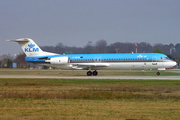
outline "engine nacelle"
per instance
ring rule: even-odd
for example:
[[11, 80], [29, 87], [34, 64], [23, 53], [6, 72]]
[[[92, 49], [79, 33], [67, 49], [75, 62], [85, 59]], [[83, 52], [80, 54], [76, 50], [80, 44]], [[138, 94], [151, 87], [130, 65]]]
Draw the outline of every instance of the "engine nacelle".
[[51, 64], [65, 64], [69, 63], [69, 57], [57, 57], [53, 58], [48, 59], [50, 60], [45, 60], [45, 62], [49, 62]]

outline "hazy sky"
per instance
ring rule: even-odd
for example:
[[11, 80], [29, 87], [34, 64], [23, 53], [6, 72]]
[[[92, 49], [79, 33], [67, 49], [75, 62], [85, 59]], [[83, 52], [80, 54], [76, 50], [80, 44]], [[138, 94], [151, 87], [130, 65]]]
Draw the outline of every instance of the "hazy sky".
[[158, 43], [168, 44], [171, 43], [175, 44], [180, 43], [180, 0], [0, 0], [0, 55], [9, 53], [12, 54], [17, 53], [22, 51], [20, 47], [17, 43], [10, 42], [6, 42], [7, 39], [30, 38], [34, 40], [39, 46], [54, 46], [60, 42], [68, 46], [75, 46], [82, 47], [86, 45], [88, 41], [93, 41], [93, 43], [99, 40], [103, 39], [107, 41], [108, 45], [115, 42], [130, 42], [134, 43], [139, 42], [145, 42], [153, 44]]

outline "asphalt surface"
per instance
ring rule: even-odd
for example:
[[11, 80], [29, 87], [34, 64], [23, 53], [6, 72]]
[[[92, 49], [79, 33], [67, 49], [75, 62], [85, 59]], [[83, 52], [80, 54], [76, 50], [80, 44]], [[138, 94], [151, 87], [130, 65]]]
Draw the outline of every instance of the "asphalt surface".
[[[113, 75], [105, 76], [100, 76], [102, 75], [94, 76], [78, 75], [39, 75], [41, 74], [37, 75], [20, 75], [16, 74], [12, 75], [2, 75], [4, 74], [0, 75], [0, 78], [36, 78], [57, 79], [124, 79], [129, 80], [127, 79], [136, 80], [180, 80], [180, 76], [160, 76], [162, 75], [158, 76], [111, 76]], [[180, 73], [180, 69], [174, 69], [172, 70], [168, 70], [168, 72]], [[7, 69], [0, 69], [0, 71], [13, 71], [10, 69], [11, 70]], [[22, 69], [18, 70], [15, 71], [22, 71]], [[31, 71], [33, 70], [28, 70]], [[43, 71], [42, 69], [41, 71]]]
[[58, 75], [60, 76], [56, 75], [55, 76], [49, 75], [0, 75], [0, 78], [39, 78], [54, 79], [124, 79], [129, 80], [127, 79], [138, 80], [144, 80], [142, 79], [147, 80], [180, 80], [180, 76], [62, 76]]

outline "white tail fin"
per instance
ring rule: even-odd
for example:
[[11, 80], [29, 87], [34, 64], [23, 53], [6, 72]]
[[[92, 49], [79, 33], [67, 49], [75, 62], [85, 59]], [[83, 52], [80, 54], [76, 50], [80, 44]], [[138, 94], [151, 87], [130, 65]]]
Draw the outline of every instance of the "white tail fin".
[[22, 38], [20, 39], [12, 40], [8, 40], [6, 41], [18, 42], [21, 47], [23, 51], [26, 55], [27, 56], [37, 56], [52, 55], [58, 55], [54, 53], [46, 52], [42, 51], [39, 47], [32, 39], [28, 38]]

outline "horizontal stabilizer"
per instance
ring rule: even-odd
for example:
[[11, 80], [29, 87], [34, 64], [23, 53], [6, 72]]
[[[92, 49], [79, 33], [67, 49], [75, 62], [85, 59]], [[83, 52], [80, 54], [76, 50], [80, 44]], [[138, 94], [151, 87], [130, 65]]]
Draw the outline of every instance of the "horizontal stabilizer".
[[6, 41], [13, 42], [29, 42], [29, 40], [25, 38], [21, 38], [23, 39], [10, 40], [6, 40]]

